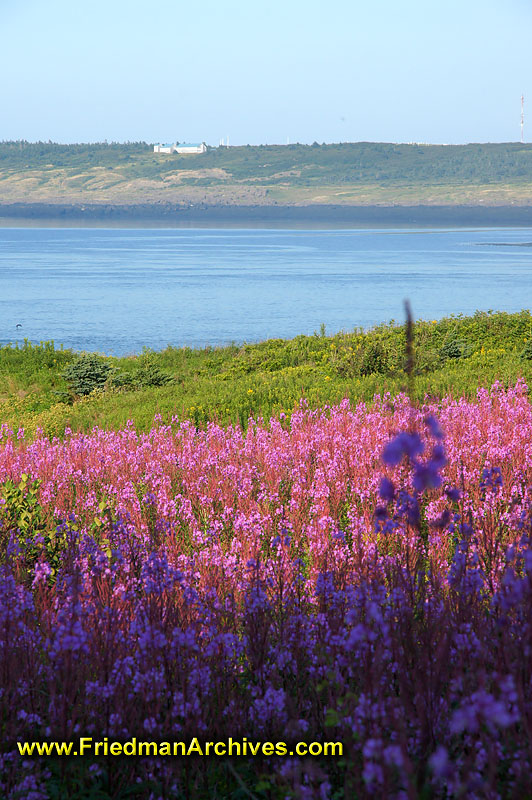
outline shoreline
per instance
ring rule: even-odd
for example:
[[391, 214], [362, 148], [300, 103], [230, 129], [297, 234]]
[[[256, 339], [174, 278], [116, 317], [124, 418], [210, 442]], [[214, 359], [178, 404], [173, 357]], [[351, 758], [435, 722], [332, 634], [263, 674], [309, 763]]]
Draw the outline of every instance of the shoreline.
[[15, 223], [25, 225], [34, 223], [72, 225], [82, 222], [96, 225], [126, 223], [137, 225], [141, 223], [167, 227], [179, 227], [183, 225], [220, 223], [224, 225], [276, 224], [318, 225], [388, 226], [392, 225], [462, 227], [478, 226], [495, 227], [532, 227], [532, 206], [361, 206], [327, 205], [300, 206], [264, 205], [241, 206], [235, 205], [206, 205], [140, 204], [123, 205], [101, 204], [78, 204], [68, 205], [44, 203], [14, 203], [0, 205], [0, 225], [6, 227]]

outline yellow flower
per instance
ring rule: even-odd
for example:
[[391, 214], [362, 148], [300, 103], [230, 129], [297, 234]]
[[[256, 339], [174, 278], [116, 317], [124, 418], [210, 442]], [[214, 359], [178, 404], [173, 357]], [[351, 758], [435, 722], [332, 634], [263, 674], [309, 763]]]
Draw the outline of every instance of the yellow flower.
[[248, 395], [249, 394], [253, 394], [254, 392], [254, 390], [250, 388], [250, 389], [247, 390]]
[[325, 379], [326, 381], [330, 381], [331, 380], [330, 376], [326, 375], [328, 376], [325, 376]]

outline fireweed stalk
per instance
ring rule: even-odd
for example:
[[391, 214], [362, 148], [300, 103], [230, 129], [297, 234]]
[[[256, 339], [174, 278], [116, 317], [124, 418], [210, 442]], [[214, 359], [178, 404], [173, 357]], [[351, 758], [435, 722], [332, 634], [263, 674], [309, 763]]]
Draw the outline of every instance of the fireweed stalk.
[[[66, 435], [63, 441], [40, 438], [29, 444], [3, 427], [0, 454], [0, 481], [4, 483], [0, 561], [0, 713], [3, 747], [0, 765], [0, 793], [6, 797], [56, 797], [58, 789], [86, 797], [89, 784], [106, 797], [122, 797], [138, 783], [141, 797], [211, 797], [213, 783], [226, 786], [227, 798], [238, 787], [257, 797], [522, 797], [531, 792], [532, 658], [532, 546], [530, 540], [532, 465], [532, 411], [523, 382], [506, 391], [499, 385], [478, 392], [475, 402], [446, 398], [416, 410], [406, 396], [377, 398], [372, 406], [342, 404], [312, 412], [303, 404], [290, 420], [251, 421], [245, 433], [239, 427], [197, 429], [188, 422], [156, 423], [148, 434], [138, 434], [131, 423], [122, 431]], [[343, 741], [342, 761], [260, 758], [246, 763], [141, 759], [116, 762], [19, 758], [16, 741], [77, 739], [81, 736], [189, 740], [195, 736], [219, 740], [244, 736], [272, 740]], [[38, 497], [38, 509], [26, 498], [31, 484]]]

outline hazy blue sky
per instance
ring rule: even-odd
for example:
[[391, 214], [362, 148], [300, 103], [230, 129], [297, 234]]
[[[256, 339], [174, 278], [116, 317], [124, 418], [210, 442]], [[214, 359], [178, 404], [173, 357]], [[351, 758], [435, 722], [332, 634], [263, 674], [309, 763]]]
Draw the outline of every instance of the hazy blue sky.
[[211, 145], [228, 135], [231, 144], [329, 141], [411, 141], [457, 143], [472, 141], [514, 141], [519, 139], [520, 97], [523, 91], [529, 123], [524, 136], [532, 142], [532, 59], [530, 55], [532, 0], [305, 0], [217, 0], [141, 2], [137, 0], [0, 0], [0, 139], [52, 140], [65, 142], [111, 140], [204, 140]]

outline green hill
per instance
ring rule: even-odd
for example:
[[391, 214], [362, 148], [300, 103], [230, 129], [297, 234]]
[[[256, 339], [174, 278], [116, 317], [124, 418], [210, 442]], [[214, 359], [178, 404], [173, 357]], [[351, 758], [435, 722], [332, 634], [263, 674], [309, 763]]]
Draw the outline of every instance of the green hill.
[[269, 145], [209, 148], [204, 155], [173, 155], [155, 154], [151, 145], [142, 142], [67, 145], [21, 142], [0, 142], [0, 204], [21, 203], [105, 203], [125, 204], [164, 202], [170, 203], [253, 204], [329, 204], [368, 205], [376, 204], [431, 205], [475, 204], [502, 205], [510, 204], [527, 205], [532, 202], [532, 145], [515, 143], [452, 145], [369, 143]]

